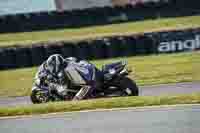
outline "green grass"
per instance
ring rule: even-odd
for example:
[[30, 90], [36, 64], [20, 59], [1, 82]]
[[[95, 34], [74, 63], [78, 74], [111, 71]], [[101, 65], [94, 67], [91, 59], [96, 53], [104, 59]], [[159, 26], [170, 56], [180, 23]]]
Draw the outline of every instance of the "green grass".
[[[168, 54], [148, 56], [135, 57], [131, 57], [125, 58], [128, 60], [129, 66], [129, 67], [135, 71], [134, 73], [130, 74], [131, 79], [135, 79], [138, 85], [150, 85], [155, 84], [174, 83], [181, 82], [200, 81], [200, 52], [188, 52], [190, 53]], [[4, 71], [0, 71], [0, 96], [25, 96], [30, 94], [32, 84], [34, 75], [35, 75], [37, 69], [35, 67], [33, 68], [20, 69], [14, 70]], [[104, 64], [122, 59], [123, 58], [117, 58], [115, 59], [92, 61], [92, 63], [94, 63], [99, 67], [103, 65]]]
[[119, 24], [115, 24], [103, 26], [95, 26], [87, 28], [82, 28], [70, 29], [70, 28], [59, 30], [51, 30], [47, 31], [31, 32], [20, 33], [6, 34], [0, 34], [0, 46], [17, 45], [29, 45], [32, 43], [49, 41], [68, 40], [79, 40], [88, 38], [92, 38], [105, 36], [130, 34], [135, 33], [140, 33], [147, 32], [164, 30], [189, 28], [200, 27], [200, 16], [193, 16], [189, 17], [185, 17], [173, 18], [164, 19], [150, 20], [139, 22], [132, 22]]
[[184, 104], [196, 104], [200, 103], [200, 94], [199, 93], [195, 94], [186, 95], [172, 96], [163, 96], [157, 97], [153, 96], [145, 97], [127, 97], [104, 99], [100, 99], [84, 101], [74, 102], [75, 101], [69, 102], [50, 103], [38, 105], [33, 105], [14, 107], [7, 107], [9, 108], [4, 107], [0, 107], [0, 117], [5, 116], [26, 115], [42, 114], [58, 112], [67, 112], [84, 110], [101, 109], [117, 108], [136, 107], [142, 106], [163, 105]]

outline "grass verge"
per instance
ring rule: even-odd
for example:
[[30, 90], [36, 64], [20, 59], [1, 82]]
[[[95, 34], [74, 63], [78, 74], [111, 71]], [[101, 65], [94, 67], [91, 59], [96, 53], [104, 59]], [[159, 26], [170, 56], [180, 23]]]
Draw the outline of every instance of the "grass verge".
[[[122, 58], [118, 58], [106, 60], [91, 61], [100, 68], [102, 65], [108, 63], [120, 60], [120, 59], [124, 59], [128, 60], [128, 64], [130, 68], [134, 70], [135, 72], [130, 74], [130, 78], [135, 80], [136, 81], [138, 85], [144, 85], [161, 84], [172, 83], [183, 82], [200, 81], [200, 70], [199, 72], [200, 64], [200, 52], [188, 52], [190, 53], [169, 54], [157, 55], [147, 56]], [[0, 96], [25, 96], [30, 94], [31, 89], [33, 81], [33, 79], [37, 69], [35, 66], [34, 68], [30, 68], [13, 70], [4, 71], [0, 71]]]
[[40, 114], [44, 114], [58, 112], [67, 112], [84, 110], [103, 109], [117, 108], [138, 107], [144, 106], [163, 105], [186, 104], [196, 104], [200, 103], [200, 93], [196, 93], [198, 94], [183, 95], [175, 96], [165, 96], [155, 97], [151, 96], [147, 97], [124, 97], [105, 99], [89, 100], [85, 101], [73, 102], [66, 102], [50, 103], [38, 105], [33, 105], [14, 107], [5, 108], [0, 108], [0, 117], [6, 116], [33, 115]]
[[118, 24], [114, 24], [103, 26], [95, 26], [84, 28], [76, 28], [72, 29], [70, 28], [59, 30], [40, 31], [34, 32], [15, 33], [5, 34], [0, 34], [0, 46], [23, 45], [30, 45], [31, 43], [35, 43], [45, 41], [49, 41], [70, 40], [81, 40], [89, 38], [93, 38], [105, 36], [110, 36], [115, 35], [139, 33], [157, 31], [163, 30], [178, 29], [191, 28], [200, 27], [200, 16], [193, 16], [189, 17], [184, 17], [161, 19], [153, 20], [149, 20], [141, 22], [133, 22]]

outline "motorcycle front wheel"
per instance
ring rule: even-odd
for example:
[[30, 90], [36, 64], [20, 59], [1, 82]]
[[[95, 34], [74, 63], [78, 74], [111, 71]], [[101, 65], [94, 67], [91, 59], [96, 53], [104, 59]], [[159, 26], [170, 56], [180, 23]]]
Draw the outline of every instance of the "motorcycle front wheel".
[[45, 103], [49, 102], [50, 99], [48, 95], [40, 90], [33, 90], [31, 94], [30, 98], [32, 102], [32, 103], [36, 104]]

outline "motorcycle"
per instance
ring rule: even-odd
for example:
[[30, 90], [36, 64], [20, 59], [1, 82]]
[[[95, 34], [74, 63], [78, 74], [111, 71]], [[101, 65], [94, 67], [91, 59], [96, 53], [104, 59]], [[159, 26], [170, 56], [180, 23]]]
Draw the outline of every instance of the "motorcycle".
[[[93, 64], [89, 63], [86, 67], [88, 71], [86, 74], [82, 72], [82, 70], [77, 69], [81, 77], [89, 81], [92, 79], [94, 71], [98, 72], [97, 76], [98, 80], [98, 87], [89, 94], [86, 98], [87, 99], [102, 98], [110, 97], [129, 96], [137, 96], [139, 95], [139, 91], [138, 87], [135, 82], [128, 77], [128, 76], [132, 71], [127, 68], [127, 62], [123, 61], [119, 61], [121, 62], [117, 62], [109, 64], [104, 65], [101, 70], [98, 70]], [[73, 99], [73, 98], [77, 93], [83, 86], [87, 85], [87, 83], [83, 83], [83, 84], [79, 83], [77, 84], [76, 82], [77, 78], [73, 79], [73, 74], [67, 76], [67, 81], [66, 79], [64, 83], [63, 80], [62, 80], [46, 83], [46, 86], [36, 86], [32, 88], [32, 92], [30, 97], [32, 102], [32, 103], [36, 104], [49, 102], [52, 101], [69, 101]], [[61, 91], [64, 89], [68, 90], [67, 91], [67, 99], [66, 97], [64, 98], [60, 96], [59, 95], [57, 91]]]

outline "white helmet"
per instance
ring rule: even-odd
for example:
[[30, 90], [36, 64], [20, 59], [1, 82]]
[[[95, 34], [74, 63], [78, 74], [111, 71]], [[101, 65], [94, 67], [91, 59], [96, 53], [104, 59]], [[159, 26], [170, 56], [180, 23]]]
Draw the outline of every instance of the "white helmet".
[[47, 59], [46, 64], [46, 70], [50, 72], [51, 74], [56, 75], [59, 73], [62, 68], [62, 67], [64, 63], [64, 58], [59, 54], [56, 54], [52, 55]]

